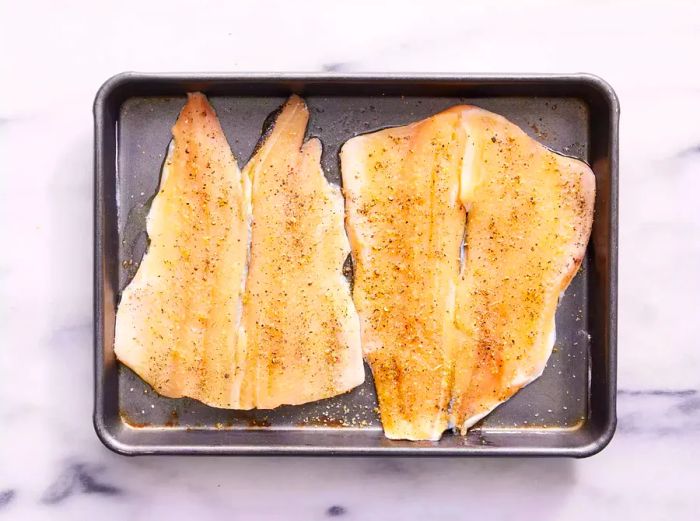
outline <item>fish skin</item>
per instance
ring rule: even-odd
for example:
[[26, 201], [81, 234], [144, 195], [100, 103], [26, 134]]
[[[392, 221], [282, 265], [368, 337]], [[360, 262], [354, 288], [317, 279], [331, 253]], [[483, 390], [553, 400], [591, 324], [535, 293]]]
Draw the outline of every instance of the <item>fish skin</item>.
[[[361, 320], [364, 353], [375, 378], [385, 436], [394, 439], [437, 440], [450, 425], [463, 432], [541, 373], [552, 350], [554, 317], [559, 295], [571, 281], [582, 260], [591, 229], [595, 188], [593, 173], [585, 163], [553, 153], [504, 118], [475, 107], [461, 105], [416, 123], [351, 138], [341, 149], [341, 163], [347, 211], [347, 224], [355, 265], [354, 297]], [[419, 231], [438, 217], [439, 241], [434, 250]], [[406, 263], [407, 273], [395, 273], [392, 266]], [[519, 191], [512, 186], [517, 176], [524, 187]], [[459, 250], [466, 232], [466, 251]]]
[[233, 408], [239, 404], [232, 385], [235, 378], [235, 358], [239, 343], [250, 212], [248, 180], [242, 176], [214, 111], [202, 93], [191, 93], [172, 130], [173, 137], [163, 168], [160, 184], [147, 218], [147, 228], [150, 244], [133, 279], [123, 291], [117, 312], [114, 349], [118, 359], [133, 370], [160, 394], [169, 397], [190, 397], [215, 407]]
[[249, 270], [244, 305], [244, 321], [248, 349], [243, 366], [245, 373], [241, 386], [241, 407], [273, 408], [283, 404], [298, 404], [330, 397], [346, 392], [361, 384], [365, 377], [360, 343], [359, 320], [353, 304], [349, 285], [341, 270], [350, 249], [344, 226], [344, 208], [340, 190], [326, 180], [320, 164], [322, 143], [316, 138], [303, 142], [310, 113], [299, 96], [291, 96], [278, 114], [273, 126], [244, 169], [244, 176], [251, 181], [253, 215]]

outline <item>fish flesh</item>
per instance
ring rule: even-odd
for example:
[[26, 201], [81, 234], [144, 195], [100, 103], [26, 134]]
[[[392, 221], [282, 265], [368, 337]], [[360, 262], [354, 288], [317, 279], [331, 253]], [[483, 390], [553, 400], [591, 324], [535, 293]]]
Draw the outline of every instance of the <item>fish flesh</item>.
[[191, 93], [172, 130], [173, 137], [163, 167], [159, 188], [146, 219], [150, 244], [132, 281], [123, 291], [117, 312], [114, 349], [118, 359], [133, 370], [160, 394], [169, 397], [191, 397], [214, 407], [236, 407], [238, 400], [233, 386], [236, 356], [241, 342], [242, 297], [244, 288], [250, 214], [248, 179], [241, 174], [215, 113], [203, 94]]
[[459, 179], [464, 138], [458, 113], [437, 116], [417, 123], [352, 138], [341, 148], [341, 168], [346, 205], [347, 227], [352, 249], [354, 268], [353, 298], [360, 317], [363, 351], [373, 373], [384, 431], [389, 438], [418, 440], [439, 438], [447, 426], [453, 354], [459, 334], [454, 322], [456, 293], [460, 267], [460, 252], [466, 217], [459, 199]]
[[346, 197], [347, 224], [355, 266], [354, 297], [360, 317], [364, 352], [374, 375], [385, 435], [391, 439], [436, 440], [451, 426], [463, 432], [542, 373], [554, 343], [554, 318], [558, 300], [581, 264], [591, 230], [595, 192], [595, 177], [586, 163], [551, 152], [505, 118], [473, 106], [456, 106], [420, 122], [351, 138], [341, 150], [343, 184]]
[[353, 303], [349, 284], [343, 274], [343, 265], [350, 249], [344, 226], [344, 205], [340, 189], [326, 180], [320, 163], [322, 150], [321, 143], [316, 137], [304, 141], [309, 114], [304, 100], [292, 95], [279, 112], [271, 128], [244, 169], [244, 176], [251, 185], [253, 218], [251, 233], [250, 260], [243, 311], [247, 350], [240, 357], [243, 372], [240, 390], [241, 407], [273, 408], [283, 404], [298, 404], [330, 397], [346, 392], [361, 384], [365, 378], [359, 329], [359, 319]]
[[191, 94], [175, 125], [158, 192], [148, 215], [147, 230], [151, 243], [132, 282], [124, 289], [116, 315], [115, 356], [166, 397], [191, 397], [211, 406], [235, 409], [272, 408], [285, 404], [299, 404], [345, 393], [365, 381], [358, 318], [342, 268], [350, 248], [344, 229], [344, 207], [340, 190], [326, 181], [320, 164], [321, 144], [318, 139], [303, 140], [309, 115], [303, 100], [294, 96], [286, 103], [241, 174], [216, 115], [203, 94]]
[[462, 269], [457, 293], [456, 323], [467, 339], [456, 352], [450, 423], [464, 432], [499, 405], [542, 374], [553, 347], [555, 338], [555, 313], [560, 296], [568, 286], [583, 261], [592, 226], [595, 194], [595, 177], [589, 166], [578, 160], [552, 152], [505, 118], [483, 110], [463, 110], [463, 123], [468, 130], [460, 188], [460, 198], [468, 213], [465, 262]]

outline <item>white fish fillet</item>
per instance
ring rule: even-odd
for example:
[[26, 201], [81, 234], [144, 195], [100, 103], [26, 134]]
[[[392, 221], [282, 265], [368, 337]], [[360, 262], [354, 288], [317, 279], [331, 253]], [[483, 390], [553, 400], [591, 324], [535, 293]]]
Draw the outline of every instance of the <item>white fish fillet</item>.
[[[464, 431], [541, 374], [552, 349], [554, 317], [559, 296], [568, 285], [583, 259], [592, 223], [595, 187], [592, 170], [584, 163], [551, 152], [501, 116], [470, 106], [457, 106], [422, 121], [353, 138], [342, 147], [341, 158], [348, 227], [355, 267], [354, 299], [361, 319], [363, 348], [376, 382], [385, 436], [396, 439], [437, 440], [448, 427], [455, 426]], [[460, 243], [466, 234], [466, 252], [460, 252]]]
[[147, 222], [150, 244], [134, 278], [122, 293], [117, 313], [114, 345], [116, 356], [165, 397], [191, 397], [216, 407], [237, 407], [238, 399], [233, 387], [236, 354], [241, 340], [241, 300], [244, 284], [249, 224], [249, 191], [247, 179], [242, 176], [213, 109], [202, 94], [191, 94], [173, 129], [173, 138], [163, 169], [159, 190], [152, 203]]
[[301, 98], [293, 95], [282, 108], [271, 131], [244, 169], [244, 174], [251, 182], [253, 215], [251, 253], [244, 312], [248, 351], [244, 361], [245, 374], [241, 389], [241, 405], [272, 408], [282, 404], [298, 404], [330, 397], [350, 390], [364, 382], [364, 375], [358, 317], [353, 304], [349, 285], [342, 273], [343, 264], [350, 250], [344, 227], [344, 206], [339, 188], [328, 183], [321, 168], [321, 142], [315, 138], [303, 142], [309, 115], [307, 107]]
[[327, 183], [320, 166], [321, 144], [316, 138], [302, 143], [309, 113], [303, 101], [294, 95], [278, 115], [274, 126], [241, 175], [212, 107], [201, 94], [192, 94], [173, 129], [173, 140], [163, 171], [160, 189], [149, 212], [147, 229], [151, 244], [132, 282], [125, 288], [116, 316], [115, 355], [166, 397], [192, 397], [212, 406], [237, 409], [268, 408], [317, 400], [351, 390], [364, 381], [358, 319], [341, 266], [350, 250], [343, 224], [343, 203], [339, 189]]

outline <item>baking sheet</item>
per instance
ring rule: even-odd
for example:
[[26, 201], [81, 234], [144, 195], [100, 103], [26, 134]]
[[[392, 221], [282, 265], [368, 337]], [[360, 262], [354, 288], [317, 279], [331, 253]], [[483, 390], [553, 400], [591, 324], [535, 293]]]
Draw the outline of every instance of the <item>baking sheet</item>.
[[[95, 268], [96, 372], [95, 423], [98, 434], [109, 447], [123, 453], [321, 454], [588, 455], [604, 447], [614, 431], [616, 294], [617, 102], [608, 86], [594, 77], [400, 77], [386, 78], [322, 76], [171, 76], [126, 74], [109, 80], [96, 97], [96, 235]], [[129, 369], [116, 362], [112, 351], [114, 319], [119, 294], [134, 275], [147, 244], [144, 221], [157, 185], [172, 126], [185, 101], [184, 92], [200, 89], [208, 94], [241, 168], [252, 152], [266, 118], [293, 92], [303, 95], [311, 111], [308, 135], [321, 138], [323, 145], [322, 165], [330, 182], [340, 183], [338, 153], [340, 145], [356, 134], [415, 121], [459, 103], [469, 103], [502, 114], [553, 150], [588, 161], [594, 169], [598, 188], [593, 236], [582, 267], [563, 297], [556, 315], [557, 341], [544, 374], [478, 424], [466, 437], [447, 433], [440, 442], [391, 441], [383, 438], [370, 370], [365, 384], [346, 395], [301, 406], [282, 407], [271, 411], [233, 411], [210, 408], [194, 400], [161, 398]]]

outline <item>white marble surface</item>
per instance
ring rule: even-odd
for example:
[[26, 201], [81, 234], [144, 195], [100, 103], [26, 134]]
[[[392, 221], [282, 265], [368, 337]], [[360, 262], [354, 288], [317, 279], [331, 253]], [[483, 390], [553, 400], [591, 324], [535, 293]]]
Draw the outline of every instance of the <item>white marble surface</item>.
[[[0, 518], [16, 520], [147, 519], [223, 516], [233, 519], [316, 519], [399, 520], [451, 518], [522, 519], [696, 519], [700, 510], [700, 220], [700, 72], [695, 59], [700, 46], [700, 4], [693, 2], [588, 1], [424, 2], [414, 9], [409, 2], [275, 2], [264, 8], [248, 2], [121, 1], [117, 3], [29, 1], [0, 3], [0, 360]], [[104, 79], [118, 71], [317, 71], [326, 69], [349, 71], [593, 72], [606, 78], [616, 88], [622, 104], [620, 213], [619, 429], [612, 443], [603, 453], [588, 460], [502, 460], [122, 458], [104, 449], [92, 430], [92, 98]]]

